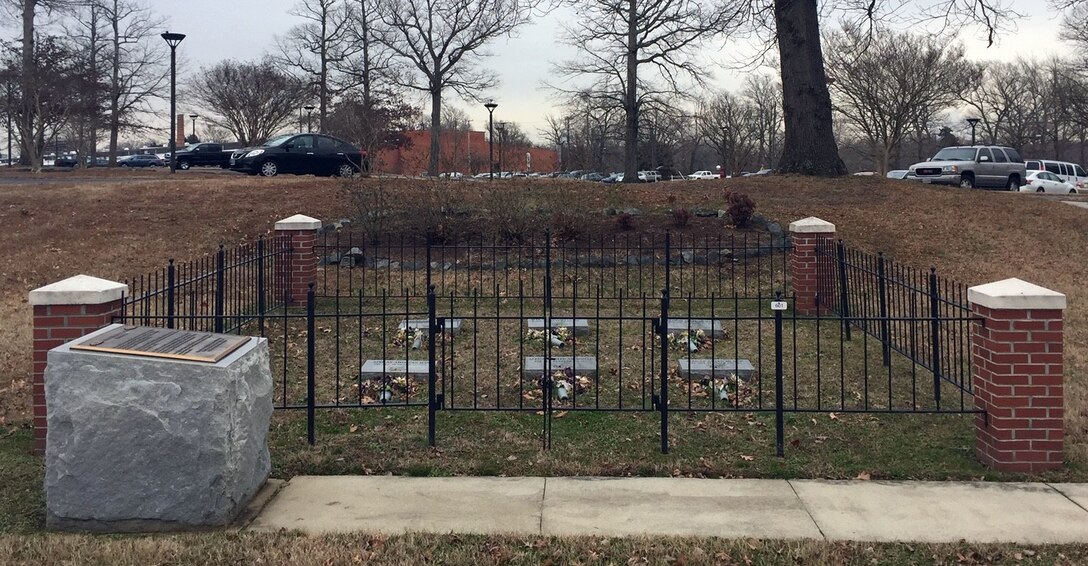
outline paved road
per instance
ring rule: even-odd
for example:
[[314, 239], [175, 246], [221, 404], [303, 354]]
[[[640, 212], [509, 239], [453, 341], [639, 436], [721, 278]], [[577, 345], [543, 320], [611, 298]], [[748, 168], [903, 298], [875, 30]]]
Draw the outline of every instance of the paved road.
[[356, 531], [394, 533], [413, 531], [445, 533], [505, 533], [525, 535], [664, 535], [872, 541], [1062, 543], [1088, 542], [1088, 484], [842, 481], [796, 480], [723, 480], [668, 478], [428, 478], [333, 476], [305, 476], [293, 478], [247, 527], [256, 531], [298, 530], [309, 534]]

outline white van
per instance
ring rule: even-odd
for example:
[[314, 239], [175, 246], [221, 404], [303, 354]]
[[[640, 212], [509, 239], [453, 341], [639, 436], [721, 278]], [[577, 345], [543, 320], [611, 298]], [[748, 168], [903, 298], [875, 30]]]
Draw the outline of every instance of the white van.
[[1088, 174], [1082, 166], [1074, 163], [1050, 160], [1029, 159], [1025, 161], [1026, 168], [1029, 175], [1034, 171], [1046, 170], [1058, 176], [1063, 180], [1073, 185], [1077, 188], [1078, 192], [1083, 189], [1088, 189]]

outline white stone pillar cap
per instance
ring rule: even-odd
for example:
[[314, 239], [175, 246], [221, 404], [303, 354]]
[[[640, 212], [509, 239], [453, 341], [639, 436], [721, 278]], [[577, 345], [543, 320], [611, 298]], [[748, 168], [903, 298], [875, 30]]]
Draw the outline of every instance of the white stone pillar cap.
[[275, 227], [275, 231], [293, 231], [318, 230], [323, 226], [320, 220], [300, 214], [295, 215], [276, 222]]
[[793, 233], [832, 233], [836, 232], [836, 225], [816, 217], [810, 217], [789, 223], [789, 231]]
[[43, 305], [94, 305], [107, 303], [121, 299], [129, 290], [128, 285], [81, 274], [29, 291], [29, 303], [34, 306]]
[[992, 309], [999, 309], [1064, 310], [1067, 305], [1066, 295], [1016, 278], [1011, 278], [968, 288], [968, 302]]

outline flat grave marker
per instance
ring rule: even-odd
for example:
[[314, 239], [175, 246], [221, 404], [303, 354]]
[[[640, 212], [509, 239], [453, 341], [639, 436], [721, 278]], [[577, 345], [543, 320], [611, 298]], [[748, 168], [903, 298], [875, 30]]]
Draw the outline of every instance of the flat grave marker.
[[[590, 330], [588, 319], [582, 318], [573, 319], [571, 318], [556, 318], [554, 317], [550, 319], [552, 329], [565, 328], [572, 329], [575, 335], [578, 336], [589, 334]], [[545, 318], [531, 318], [527, 320], [527, 327], [531, 330], [545, 330]]]
[[670, 333], [680, 333], [690, 331], [694, 332], [701, 330], [711, 338], [723, 338], [725, 335], [723, 324], [721, 320], [702, 319], [677, 319], [669, 318], [667, 325], [667, 331]]
[[545, 356], [528, 356], [524, 358], [523, 369], [523, 374], [530, 377], [539, 377], [546, 372], [553, 372], [571, 368], [576, 375], [591, 376], [597, 375], [597, 359], [593, 356], [553, 356], [545, 362]]
[[402, 375], [406, 375], [410, 377], [418, 377], [427, 378], [429, 371], [429, 362], [425, 360], [387, 360], [369, 359], [364, 362], [360, 373], [363, 379], [380, 379], [384, 376], [389, 376], [393, 377]]
[[[425, 330], [429, 328], [429, 321], [426, 319], [409, 319], [399, 323], [398, 330], [404, 330], [406, 326], [414, 329]], [[460, 333], [462, 326], [462, 319], [457, 318], [446, 319], [444, 323], [444, 331], [452, 333]]]
[[716, 378], [723, 378], [735, 374], [739, 379], [746, 380], [755, 374], [755, 368], [749, 359], [701, 358], [680, 358], [677, 363], [679, 373], [689, 379], [700, 378], [710, 378], [712, 374]]

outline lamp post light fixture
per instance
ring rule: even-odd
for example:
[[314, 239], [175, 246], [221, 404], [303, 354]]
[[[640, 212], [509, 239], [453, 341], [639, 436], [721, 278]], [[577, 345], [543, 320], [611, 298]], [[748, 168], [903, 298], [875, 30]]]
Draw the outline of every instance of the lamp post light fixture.
[[312, 105], [308, 105], [303, 108], [307, 111], [307, 133], [312, 133], [312, 113], [315, 108], [316, 107]]
[[503, 161], [504, 146], [506, 130], [506, 125], [507, 125], [505, 121], [500, 121], [497, 127], [499, 134], [500, 138], [499, 155], [497, 165], [501, 176], [503, 169], [502, 165]]
[[168, 32], [161, 33], [161, 37], [166, 41], [170, 48], [171, 52], [171, 85], [170, 106], [171, 110], [170, 117], [170, 138], [169, 142], [170, 154], [170, 168], [171, 174], [176, 173], [176, 162], [174, 158], [176, 151], [176, 131], [177, 127], [176, 118], [176, 49], [186, 36], [184, 34]]
[[489, 181], [493, 181], [494, 177], [494, 129], [493, 112], [498, 105], [495, 103], [493, 99], [489, 99], [484, 105], [487, 109], [489, 113]]
[[971, 144], [973, 147], [976, 143], [976, 126], [980, 119], [976, 117], [972, 117], [965, 120], [970, 124], [971, 128]]
[[197, 138], [196, 137], [196, 121], [198, 117], [200, 116], [194, 113], [193, 114], [189, 114], [189, 117], [192, 121], [192, 130], [191, 134], [194, 138], [195, 139], [199, 139]]

